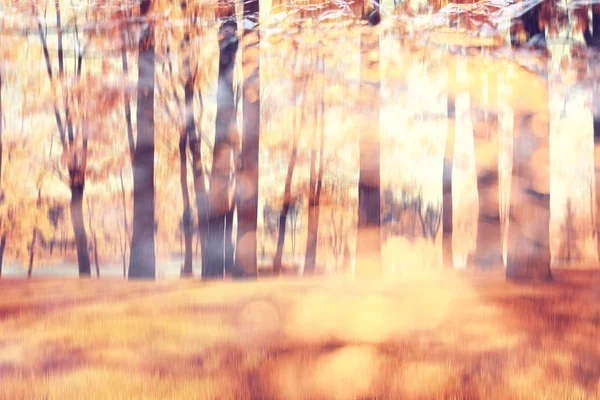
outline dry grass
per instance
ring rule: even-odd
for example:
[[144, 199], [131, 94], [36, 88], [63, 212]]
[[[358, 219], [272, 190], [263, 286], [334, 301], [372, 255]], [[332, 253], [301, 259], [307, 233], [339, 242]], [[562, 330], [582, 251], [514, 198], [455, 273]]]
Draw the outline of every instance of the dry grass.
[[251, 283], [205, 283], [197, 281], [164, 281], [153, 283], [131, 283], [114, 280], [0, 280], [0, 399], [190, 399], [298, 399], [415, 398], [495, 399], [530, 398], [567, 399], [600, 398], [600, 272], [589, 271], [554, 271], [556, 282], [542, 285], [520, 285], [505, 283], [499, 272], [482, 275], [445, 273], [377, 282], [354, 282], [340, 279], [270, 280]]

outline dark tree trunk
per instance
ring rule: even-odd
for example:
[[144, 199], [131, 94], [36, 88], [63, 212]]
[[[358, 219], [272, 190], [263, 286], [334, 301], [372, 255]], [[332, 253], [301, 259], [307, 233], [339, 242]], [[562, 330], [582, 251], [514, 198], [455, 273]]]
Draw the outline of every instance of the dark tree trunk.
[[91, 275], [90, 259], [88, 249], [88, 242], [85, 229], [83, 210], [83, 201], [84, 189], [83, 176], [79, 171], [75, 172], [71, 172], [70, 170], [71, 180], [71, 194], [70, 209], [72, 225], [74, 234], [76, 247], [79, 270], [79, 275], [87, 277]]
[[4, 119], [3, 112], [2, 91], [3, 83], [2, 72], [0, 68], [0, 204], [4, 199], [4, 194], [2, 188], [1, 181], [2, 177], [3, 155], [3, 123]]
[[37, 228], [34, 227], [32, 233], [32, 238], [29, 257], [28, 270], [28, 275], [27, 273], [28, 278], [31, 278], [32, 274], [33, 266], [35, 251], [35, 245], [37, 238]]
[[[380, 86], [379, 54], [376, 59], [372, 59], [367, 55], [372, 52], [379, 53], [379, 39], [377, 34], [373, 32], [362, 32], [360, 40], [361, 63], [360, 74], [360, 99], [365, 102], [360, 129], [360, 170], [358, 188], [358, 226], [355, 275], [360, 276], [376, 276], [382, 274], [380, 218], [380, 134], [379, 130], [380, 96], [379, 90]], [[374, 3], [374, 9], [367, 16], [370, 25], [376, 25], [379, 21], [379, 4], [377, 0]]]
[[183, 202], [183, 208], [182, 221], [185, 245], [184, 256], [184, 264], [181, 273], [182, 276], [192, 276], [192, 241], [193, 237], [192, 222], [192, 218], [187, 180], [187, 154], [186, 150], [187, 144], [187, 136], [185, 132], [180, 136], [179, 145], [180, 167], [180, 180]]
[[450, 92], [452, 86], [451, 84], [457, 73], [448, 68], [447, 118], [446, 137], [443, 169], [442, 188], [443, 192], [442, 209], [442, 247], [443, 267], [452, 269], [454, 264], [453, 257], [453, 246], [452, 242], [453, 218], [452, 174], [453, 168], [452, 164], [454, 156], [454, 137], [450, 134], [453, 130], [451, 124], [456, 118], [455, 111], [454, 100]]
[[[148, 19], [140, 35], [139, 49], [137, 110], [137, 141], [133, 157], [134, 203], [133, 230], [130, 254], [129, 278], [155, 278], [155, 214], [154, 161], [155, 140], [154, 135], [154, 81], [155, 61], [154, 38], [154, 23]], [[143, 19], [148, 18], [151, 5], [151, 0], [142, 0], [140, 4], [140, 14]]]
[[282, 259], [285, 241], [287, 217], [289, 212], [291, 201], [291, 185], [297, 157], [298, 143], [296, 139], [294, 142], [286, 177], [284, 192], [284, 198], [282, 208], [280, 212], [278, 227], [278, 236], [276, 252], [273, 263], [273, 269], [274, 275], [278, 275], [281, 273], [282, 265]]
[[226, 217], [231, 209], [229, 194], [232, 173], [233, 137], [235, 133], [235, 109], [233, 85], [233, 73], [236, 53], [238, 48], [237, 25], [234, 19], [230, 17], [224, 21], [219, 30], [219, 44], [220, 48], [218, 86], [216, 125], [213, 155], [213, 162], [210, 179], [209, 214], [206, 263], [203, 267], [203, 278], [223, 278], [225, 270], [225, 249]]
[[[244, 47], [242, 51], [244, 70], [250, 71], [244, 78], [243, 107], [243, 133], [241, 155], [241, 166], [236, 185], [237, 217], [237, 240], [235, 258], [234, 276], [241, 276], [254, 279], [257, 275], [257, 230], [258, 208], [259, 157], [260, 123], [260, 47], [259, 27], [255, 26], [251, 29], [244, 30]], [[244, 1], [244, 18], [257, 25], [259, 17], [259, 0], [254, 0]]]
[[[324, 169], [324, 124], [325, 120], [324, 109], [324, 97], [325, 85], [323, 81], [320, 96], [320, 120], [319, 157], [319, 170], [317, 175], [316, 170], [316, 149], [313, 147], [311, 154], [309, 199], [308, 222], [308, 235], [305, 255], [304, 274], [314, 274], [316, 267], [316, 257], [320, 211], [320, 198]], [[317, 139], [316, 131], [317, 113], [315, 104], [315, 133], [313, 140]], [[321, 59], [322, 65], [321, 72], [324, 80], [324, 59]]]
[[[3, 150], [3, 124], [2, 91], [3, 82], [2, 79], [2, 72], [0, 69], [0, 205], [4, 200], [4, 195], [1, 184], [2, 174]], [[3, 258], [6, 241], [6, 236], [3, 232], [0, 238], [0, 277], [2, 274]]]
[[595, 203], [595, 230], [598, 256], [600, 262], [600, 160], [596, 155], [600, 146], [600, 116], [596, 115], [594, 118], [594, 151], [595, 157], [594, 161], [595, 179]]
[[6, 235], [2, 235], [0, 238], [0, 276], [2, 275], [3, 259], [4, 252], [6, 243]]

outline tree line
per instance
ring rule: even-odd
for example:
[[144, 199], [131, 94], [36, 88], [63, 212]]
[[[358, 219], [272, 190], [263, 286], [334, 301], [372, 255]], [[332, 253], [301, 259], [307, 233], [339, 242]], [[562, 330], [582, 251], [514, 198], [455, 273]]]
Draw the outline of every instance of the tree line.
[[[66, 28], [60, 0], [23, 10], [35, 21], [35, 35], [42, 51], [45, 74], [53, 94], [51, 104], [58, 141], [48, 152], [61, 151], [70, 198], [69, 211], [80, 276], [91, 276], [94, 260], [98, 274], [97, 230], [83, 212], [87, 181], [95, 172], [88, 167], [89, 141], [94, 139], [95, 121], [108, 116], [107, 105], [121, 104], [129, 153], [126, 160], [133, 171], [133, 224], [129, 226], [122, 168], [120, 174], [124, 236], [120, 242], [124, 273], [131, 279], [154, 279], [156, 275], [156, 149], [157, 143], [156, 108], [163, 106], [178, 134], [178, 178], [183, 204], [180, 221], [184, 259], [180, 275], [191, 276], [195, 267], [201, 270], [203, 279], [221, 279], [224, 275], [252, 279], [257, 277], [261, 124], [261, 37], [259, 0], [247, 0], [241, 6], [241, 30], [235, 2], [219, 1], [215, 11], [209, 5], [184, 1], [170, 4], [181, 25], [156, 35], [164, 5], [155, 0], [141, 0], [138, 6], [105, 11], [112, 19], [111, 38], [118, 38], [122, 72], [127, 76], [137, 72], [136, 88], [104, 90], [93, 100], [85, 90], [94, 84], [83, 72], [85, 63], [93, 64], [90, 25], [105, 18], [106, 14], [88, 15], [85, 23], [72, 18]], [[512, 189], [508, 214], [499, 205], [499, 179], [497, 167], [477, 171], [479, 202], [476, 252], [472, 262], [477, 267], [502, 265], [503, 226], [508, 225], [506, 276], [512, 279], [551, 279], [548, 229], [550, 210], [549, 176], [539, 173], [550, 165], [540, 165], [538, 154], [549, 150], [549, 116], [542, 113], [515, 118], [512, 166]], [[377, 276], [383, 274], [381, 256], [382, 224], [399, 212], [399, 206], [381, 188], [379, 36], [376, 29], [381, 20], [379, 2], [354, 2], [350, 7], [350, 19], [360, 26], [360, 62], [358, 98], [370, 100], [361, 103], [359, 131], [357, 230], [354, 273], [358, 276]], [[308, 89], [311, 71], [318, 69], [325, 76], [325, 62], [318, 49], [309, 53], [310, 65], [298, 63], [299, 48], [293, 47], [290, 65], [295, 69], [292, 90], [294, 96], [290, 127], [292, 141], [283, 188], [281, 209], [275, 211], [276, 249], [272, 268], [275, 275], [281, 274], [286, 233], [298, 199], [293, 196], [291, 187], [299, 156], [298, 147], [302, 139], [312, 142], [309, 158], [309, 181], [306, 190], [308, 221], [306, 246], [304, 250], [304, 274], [315, 274], [319, 222], [325, 216], [321, 214], [325, 167], [325, 79]], [[203, 134], [195, 116], [204, 112], [204, 99], [198, 87], [203, 72], [197, 55], [204, 17], [212, 12], [218, 23], [218, 60], [215, 129], [211, 153], [203, 145]], [[424, 205], [420, 197], [404, 201], [403, 208], [414, 208], [413, 231], [418, 219], [423, 237], [434, 240], [441, 228], [444, 264], [452, 267], [452, 142], [447, 139], [442, 182], [443, 202], [439, 206]], [[511, 21], [510, 45], [515, 52], [523, 50], [546, 54], [546, 33], [555, 3], [546, 0]], [[589, 48], [599, 46], [600, 16], [593, 7], [592, 22], [583, 33]], [[0, 243], [0, 266], [8, 237], [7, 230], [15, 216], [3, 216]], [[332, 1], [324, 8], [300, 8], [300, 17], [305, 20], [337, 7]], [[337, 257], [350, 252], [338, 233], [331, 239]], [[0, 179], [2, 175], [2, 74], [0, 66]], [[459, 112], [459, 100], [448, 95], [447, 110], [449, 118]], [[130, 71], [128, 50], [137, 45], [137, 71]], [[74, 37], [74, 56], [66, 56], [65, 32]], [[315, 122], [310, 138], [301, 138], [301, 131], [308, 118]], [[31, 268], [38, 229], [34, 223], [29, 249]], [[201, 253], [201, 265], [193, 265], [194, 233]], [[176, 109], [160, 103], [162, 95], [174, 99]], [[42, 210], [39, 200], [35, 207], [55, 219], [59, 209]], [[42, 17], [48, 7], [54, 7], [54, 20]], [[50, 44], [49, 24], [54, 28], [56, 44]], [[237, 132], [239, 106], [242, 110], [241, 132]], [[312, 109], [304, 106], [307, 97], [314, 96]], [[449, 71], [448, 82], [460, 80]], [[52, 251], [55, 240], [43, 242]], [[194, 191], [188, 188], [190, 170]], [[177, 46], [178, 57], [173, 56], [172, 46]], [[594, 141], [600, 136], [594, 124]], [[0, 200], [5, 199], [0, 180]], [[499, 113], [485, 118], [500, 118]], [[41, 198], [41, 183], [36, 190]], [[241, 84], [235, 76], [241, 73]]]

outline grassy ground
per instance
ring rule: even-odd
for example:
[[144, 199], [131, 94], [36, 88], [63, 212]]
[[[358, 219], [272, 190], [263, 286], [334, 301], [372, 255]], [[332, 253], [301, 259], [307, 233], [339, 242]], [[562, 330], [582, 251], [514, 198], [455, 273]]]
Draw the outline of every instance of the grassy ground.
[[130, 283], [117, 280], [81, 281], [76, 279], [0, 280], [0, 399], [316, 399], [419, 398], [492, 399], [531, 398], [569, 399], [600, 398], [600, 271], [556, 271], [554, 284], [520, 285], [505, 283], [499, 272], [475, 276], [448, 273], [438, 276], [405, 277], [384, 282], [359, 283], [341, 279], [268, 280], [251, 283], [206, 283], [198, 281], [161, 281], [154, 283]]

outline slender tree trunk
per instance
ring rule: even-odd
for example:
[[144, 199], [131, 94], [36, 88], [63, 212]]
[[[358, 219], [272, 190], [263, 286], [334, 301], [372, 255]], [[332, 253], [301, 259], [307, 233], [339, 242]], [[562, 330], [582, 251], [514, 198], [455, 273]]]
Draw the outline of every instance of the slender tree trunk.
[[95, 232], [93, 232], [92, 235], [93, 244], [94, 248], [94, 260], [95, 264], [96, 274], [98, 278], [100, 277], [100, 273], [99, 260], [97, 242], [97, 238]]
[[155, 199], [154, 176], [154, 152], [155, 148], [154, 127], [154, 81], [155, 61], [154, 38], [154, 22], [148, 18], [152, 3], [152, 0], [142, 0], [140, 4], [140, 16], [146, 20], [140, 35], [139, 48], [137, 112], [137, 141], [133, 159], [134, 201], [133, 231], [130, 252], [129, 278], [155, 278]]
[[32, 274], [33, 266], [35, 251], [35, 245], [37, 238], [37, 229], [38, 228], [34, 227], [32, 233], [32, 238], [29, 257], [28, 270], [28, 278], [31, 278]]
[[124, 264], [123, 265], [124, 279], [127, 275], [127, 269], [125, 261], [127, 257], [127, 250], [128, 246], [127, 245], [129, 241], [129, 233], [127, 212], [127, 208], [125, 191], [123, 179], [123, 174], [121, 169], [120, 173], [120, 177], [121, 197], [123, 213], [124, 237], [122, 241], [123, 255]]
[[2, 178], [3, 154], [3, 123], [4, 119], [3, 110], [2, 93], [3, 81], [2, 72], [0, 68], [0, 204], [4, 199], [4, 194], [2, 188], [1, 182]]
[[287, 217], [289, 212], [291, 200], [291, 185], [297, 157], [298, 143], [296, 139], [294, 142], [286, 177], [284, 192], [284, 196], [283, 205], [279, 216], [277, 248], [273, 263], [273, 269], [274, 275], [280, 275], [282, 267], [282, 259], [285, 241], [286, 227]]
[[[3, 114], [2, 91], [3, 82], [2, 77], [2, 72], [0, 69], [0, 205], [4, 200], [4, 194], [1, 183], [2, 181], [3, 152], [3, 122], [4, 118]], [[0, 239], [0, 276], [2, 275], [3, 259], [4, 252], [6, 243], [6, 236], [3, 230]], [[1, 225], [0, 229], [4, 230]]]
[[179, 145], [180, 167], [180, 180], [183, 202], [183, 209], [182, 220], [185, 246], [184, 255], [184, 264], [181, 273], [182, 276], [192, 276], [192, 241], [193, 237], [192, 222], [192, 218], [187, 180], [187, 154], [186, 150], [187, 144], [187, 136], [185, 132], [180, 136]]
[[597, 154], [599, 154], [600, 142], [600, 116], [595, 116], [593, 125], [594, 133], [594, 161], [595, 193], [595, 226], [596, 242], [598, 257], [600, 263], [600, 160]]
[[[380, 134], [379, 130], [380, 104], [379, 37], [371, 38], [376, 33], [370, 32], [362, 32], [360, 40], [361, 61], [360, 76], [360, 99], [365, 102], [360, 129], [360, 170], [358, 188], [358, 226], [355, 275], [360, 276], [377, 276], [382, 274], [380, 218]], [[373, 10], [366, 16], [371, 26], [379, 23], [379, 2], [375, 0]], [[368, 57], [371, 52], [378, 53], [376, 58]]]
[[[255, 26], [251, 29], [246, 29], [244, 33], [244, 47], [242, 51], [244, 71], [251, 71], [244, 75], [243, 110], [243, 133], [241, 155], [241, 166], [240, 173], [236, 182], [237, 200], [237, 242], [236, 247], [234, 275], [252, 278], [257, 277], [257, 231], [258, 209], [259, 157], [260, 125], [260, 44], [259, 27]], [[249, 0], [244, 2], [244, 18], [254, 24], [258, 24], [259, 14], [259, 0]]]
[[443, 192], [442, 209], [442, 244], [443, 264], [445, 268], [453, 268], [454, 264], [453, 257], [452, 233], [453, 229], [453, 207], [452, 184], [452, 176], [454, 152], [454, 135], [452, 135], [452, 122], [455, 122], [456, 117], [455, 112], [454, 98], [451, 94], [452, 87], [455, 87], [451, 83], [455, 81], [456, 72], [448, 68], [447, 119], [445, 150], [443, 164], [443, 179], [442, 188]]
[[213, 162], [210, 179], [209, 210], [209, 216], [206, 264], [203, 268], [203, 278], [223, 278], [225, 270], [225, 247], [226, 217], [231, 209], [229, 198], [232, 171], [233, 139], [235, 132], [235, 109], [233, 85], [233, 73], [236, 53], [238, 48], [237, 25], [232, 16], [224, 21], [219, 30], [219, 41], [220, 51], [215, 139], [213, 153]]
[[[321, 88], [320, 111], [320, 120], [319, 167], [318, 176], [315, 170], [316, 150], [313, 146], [311, 154], [309, 201], [308, 220], [308, 233], [305, 258], [304, 274], [314, 274], [316, 266], [316, 256], [319, 224], [320, 212], [320, 198], [324, 168], [323, 160], [324, 148], [324, 123], [325, 119], [324, 110], [325, 75], [324, 66], [324, 59], [321, 59], [322, 65], [321, 71], [323, 80]], [[316, 107], [315, 110], [315, 126], [317, 121], [316, 114]], [[317, 139], [315, 134], [313, 140]]]
[[233, 232], [234, 212], [235, 202], [232, 202], [230, 210], [227, 213], [225, 217], [225, 241], [224, 268], [226, 272], [236, 276], [240, 275], [234, 271], [235, 266], [234, 261], [235, 256], [234, 255], [235, 251], [233, 241]]
[[49, 251], [51, 257], [53, 253], [53, 249], [55, 245], [56, 235], [55, 231], [54, 229], [52, 236], [52, 238], [49, 245]]
[[2, 235], [0, 238], [0, 278], [2, 275], [3, 259], [6, 242], [6, 235]]

